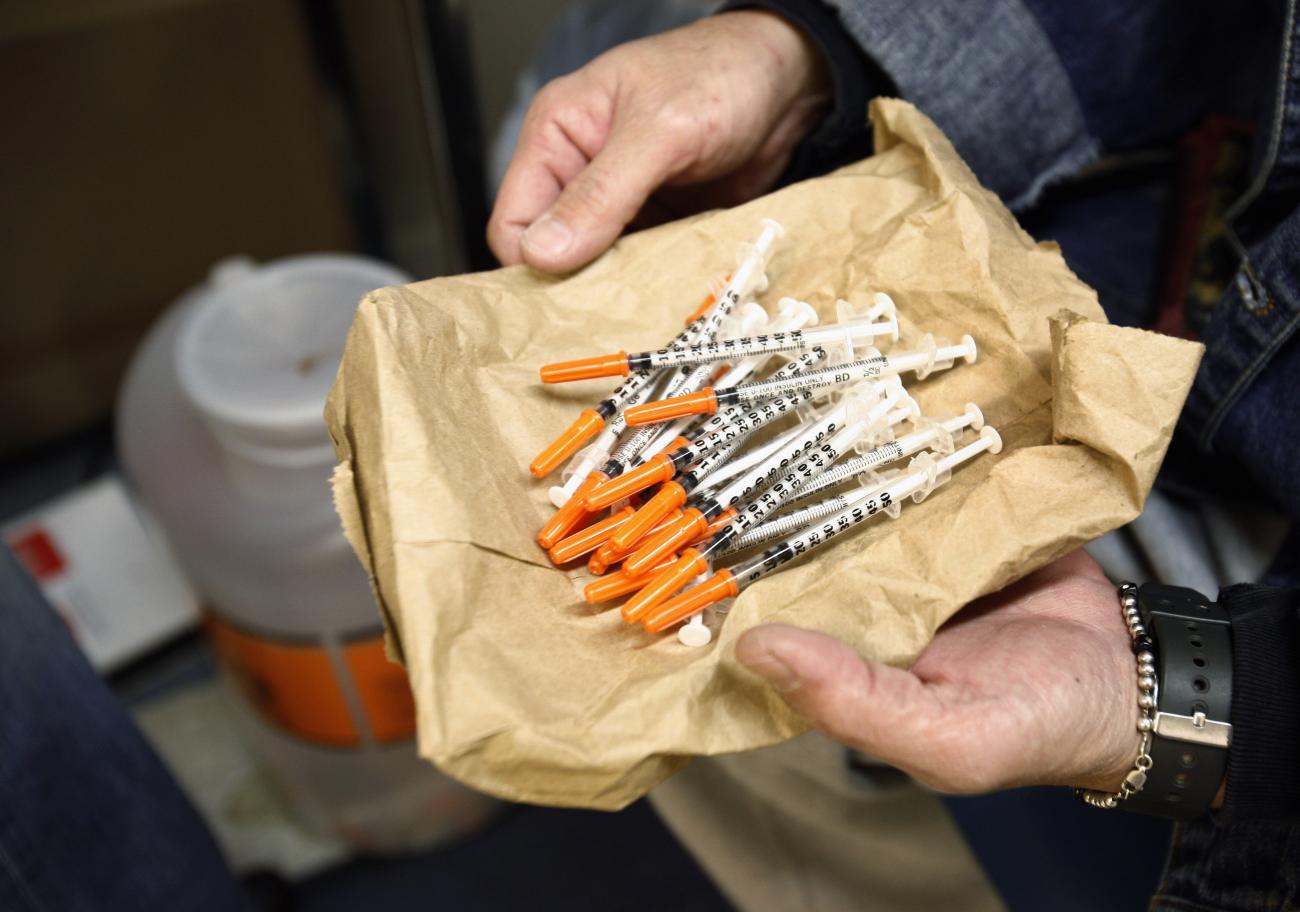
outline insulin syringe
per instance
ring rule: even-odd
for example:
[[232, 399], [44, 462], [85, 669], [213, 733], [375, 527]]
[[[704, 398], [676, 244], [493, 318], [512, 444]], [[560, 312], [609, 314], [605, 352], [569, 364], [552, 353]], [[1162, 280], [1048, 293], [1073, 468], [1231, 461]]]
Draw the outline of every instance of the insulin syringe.
[[[818, 318], [816, 311], [807, 304], [791, 298], [784, 298], [778, 303], [779, 311], [777, 318], [764, 327], [766, 312], [756, 304], [747, 305], [764, 320], [740, 318], [740, 330], [733, 336], [747, 336], [759, 332], [771, 332], [797, 329], [807, 325], [816, 325]], [[765, 365], [772, 355], [757, 355], [719, 367], [708, 365], [700, 366], [715, 377], [712, 387], [716, 389], [726, 389], [740, 384]], [[643, 453], [646, 459], [664, 449], [668, 441], [680, 435], [692, 439], [704, 431], [704, 423], [698, 416], [690, 416], [671, 423], [662, 423], [660, 435]], [[800, 370], [813, 366], [815, 361], [825, 357], [825, 349], [812, 349], [818, 354], [811, 360], [800, 359]], [[779, 372], [773, 376], [788, 376], [794, 371], [783, 373]], [[697, 391], [705, 384], [699, 384], [693, 388]], [[719, 370], [723, 374], [719, 380], [716, 376]], [[625, 412], [618, 416], [626, 421]]]
[[[601, 468], [589, 470], [568, 501], [561, 506], [557, 510], [538, 532], [536, 539], [539, 545], [548, 550], [578, 527], [590, 511], [586, 509], [584, 502], [585, 495], [610, 479], [616, 477], [632, 465], [642, 450], [656, 434], [654, 427], [639, 427], [616, 447]], [[685, 378], [678, 375], [667, 378], [668, 388], [677, 388]], [[682, 438], [668, 446], [685, 446], [686, 440]]]
[[[762, 487], [793, 461], [801, 458], [813, 447], [840, 429], [847, 419], [851, 406], [847, 401], [804, 427], [792, 438], [785, 439], [783, 446], [764, 462], [730, 483], [715, 497], [691, 498], [692, 493], [717, 465], [709, 465], [713, 457], [707, 457], [689, 471], [665, 482], [657, 493], [639, 509], [632, 519], [611, 539], [617, 547], [630, 548], [663, 517], [689, 502], [695, 515], [702, 515], [700, 528], [750, 493]], [[901, 386], [887, 404], [879, 408], [879, 415], [887, 412], [901, 394]], [[877, 393], [873, 387], [861, 393], [860, 400]], [[672, 467], [670, 459], [663, 462], [666, 471]], [[691, 532], [683, 532], [684, 539], [690, 537]], [[639, 561], [637, 566], [650, 566]]]
[[[773, 244], [785, 232], [780, 224], [765, 218], [759, 238], [746, 248], [740, 263], [718, 295], [710, 295], [686, 328], [667, 344], [664, 351], [676, 351], [697, 343], [711, 343], [719, 327], [751, 287], [762, 282], [766, 259]], [[538, 455], [529, 466], [531, 474], [544, 478], [593, 436], [637, 394], [657, 378], [658, 368], [648, 368], [624, 373], [628, 377], [612, 394], [592, 408], [585, 409], [573, 423]]]
[[[769, 401], [755, 408], [735, 416], [720, 427], [703, 433], [686, 445], [660, 454], [644, 465], [660, 465], [665, 459], [674, 467], [669, 477], [687, 469], [715, 451], [761, 428], [797, 412], [798, 407], [811, 399], [812, 393], [798, 393]], [[610, 493], [623, 490], [621, 488], [607, 489], [603, 487], [595, 490], [575, 492], [575, 499], [581, 496], [588, 505], [602, 502]], [[618, 493], [616, 500], [632, 492]], [[590, 495], [596, 500], [586, 500]], [[640, 430], [652, 429], [651, 425]]]
[[958, 345], [928, 346], [917, 351], [887, 355], [878, 355], [843, 364], [832, 365], [805, 372], [794, 378], [770, 379], [741, 384], [728, 389], [707, 388], [694, 393], [678, 395], [629, 407], [624, 414], [629, 426], [638, 426], [670, 420], [693, 414], [709, 414], [730, 406], [751, 406], [770, 398], [803, 389], [819, 390], [912, 371], [924, 373], [952, 364], [959, 357], [970, 363], [976, 359], [976, 347], [972, 337], [966, 334]]
[[870, 471], [926, 448], [946, 455], [954, 450], [951, 437], [967, 427], [979, 432], [985, 424], [982, 412], [974, 403], [968, 403], [962, 414], [939, 421], [919, 420], [914, 422], [916, 429], [872, 450], [839, 463], [799, 490], [791, 502], [806, 500], [847, 479]]
[[[615, 439], [626, 426], [623, 408], [645, 397], [660, 374], [656, 369], [632, 373], [606, 398], [593, 407], [584, 409], [576, 420], [540, 452], [528, 468], [534, 476], [540, 478], [549, 474], [588, 440], [603, 428], [612, 430]], [[685, 346], [700, 339], [705, 317], [701, 316], [694, 319], [684, 331], [667, 344], [670, 349]]]
[[[625, 561], [624, 569], [633, 574], [643, 573], [662, 559], [699, 539], [698, 530], [716, 524], [719, 516], [738, 521], [730, 536], [761, 523], [777, 509], [795, 498], [805, 484], [811, 484], [836, 467], [825, 468], [827, 451], [808, 453], [814, 446], [806, 444], [797, 456], [770, 461], [761, 473], [755, 473], [740, 484], [723, 488], [712, 484], [708, 491], [697, 492], [675, 523], [645, 537]], [[777, 495], [765, 497], [741, 511], [736, 505], [754, 497], [760, 489], [783, 474]], [[866, 456], [879, 455], [879, 465], [902, 456], [892, 442], [872, 449]], [[830, 440], [830, 452], [837, 452], [855, 432], [860, 440], [864, 429], [868, 433], [875, 428], [869, 427]], [[911, 409], [900, 409], [887, 413], [886, 423], [892, 426], [914, 413], [914, 402]], [[736, 546], [723, 544], [718, 554], [736, 550]], [[915, 452], [923, 447], [923, 442], [906, 453]], [[814, 444], [820, 444], [824, 435], [819, 433]], [[720, 510], [712, 520], [705, 515]], [[807, 463], [798, 462], [806, 454]]]
[[[738, 444], [751, 432], [767, 422], [755, 423], [752, 416], [746, 421], [746, 408], [733, 408], [713, 416], [693, 433], [690, 437], [700, 445], [690, 449], [689, 454], [673, 458], [671, 453], [660, 453], [648, 458], [632, 470], [620, 476], [617, 482], [611, 481], [588, 492], [585, 496], [585, 507], [590, 511], [598, 510], [662, 481], [668, 481], [693, 464], [687, 460], [697, 456], [700, 461], [724, 444], [712, 446], [717, 440], [709, 436], [730, 427], [738, 420], [748, 429], [744, 435], [732, 435], [726, 439], [725, 445]], [[805, 353], [779, 370], [773, 377], [783, 379], [791, 378], [826, 356], [823, 348]]]
[[[887, 390], [884, 398], [870, 408], [854, 402], [849, 420], [823, 443], [809, 451], [777, 481], [762, 489], [761, 481], [768, 474], [764, 466], [726, 486], [722, 491], [683, 513], [678, 528], [690, 528], [701, 522], [709, 522], [725, 511], [736, 511], [732, 521], [700, 548], [686, 548], [675, 564], [657, 574], [654, 579], [623, 606], [622, 615], [629, 623], [638, 620], [652, 608], [670, 597], [697, 575], [707, 571], [710, 558], [728, 545], [730, 539], [758, 524], [787, 500], [805, 483], [823, 472], [866, 433], [875, 429], [903, 394], [896, 388]], [[735, 505], [747, 499], [742, 509]]]
[[[862, 454], [838, 463], [801, 487], [785, 504], [790, 505], [807, 500], [847, 479], [866, 475], [875, 479], [874, 470], [927, 448], [945, 455], [954, 451], [951, 437], [967, 427], [977, 431], [983, 427], [983, 415], [974, 403], [968, 403], [963, 414], [940, 421], [926, 421], [913, 432], [901, 435]], [[880, 486], [883, 482], [868, 480], [865, 484], [850, 492], [837, 494], [832, 497], [784, 514], [773, 516], [734, 539], [724, 553], [738, 551], [775, 538], [780, 534], [837, 511], [832, 505], [838, 503], [841, 508], [870, 489]]]
[[703, 583], [660, 605], [645, 616], [643, 623], [648, 632], [659, 632], [725, 598], [738, 595], [744, 589], [798, 557], [824, 546], [868, 519], [902, 502], [909, 496], [928, 494], [953, 468], [985, 451], [996, 453], [1001, 450], [1001, 438], [993, 428], [985, 427], [976, 441], [937, 461], [927, 456], [916, 457], [919, 464], [870, 492], [835, 515], [818, 521], [787, 537], [762, 553], [731, 568], [720, 570]]
[[[537, 536], [538, 543], [548, 550], [575, 529], [586, 516], [627, 495], [622, 493], [594, 507], [589, 499], [600, 492], [610, 490], [610, 485], [639, 463], [640, 454], [659, 432], [654, 425], [638, 427], [613, 451], [601, 468], [590, 470], [569, 498], [543, 526]], [[724, 449], [727, 454], [710, 460], [710, 468], [724, 462], [748, 434], [794, 409], [805, 400], [790, 397], [776, 403], [776, 408], [769, 408], [773, 403], [765, 403], [764, 407], [742, 415], [733, 422], [690, 443], [683, 436], [666, 443], [666, 451], [651, 458], [651, 463], [685, 449], [692, 450], [692, 464], [713, 456]], [[680, 369], [672, 371], [667, 379], [669, 391], [701, 380], [703, 371], [698, 368], [682, 377]], [[650, 528], [634, 518], [629, 524], [642, 534]], [[782, 370], [798, 370], [803, 362], [792, 362]], [[625, 529], [620, 529], [616, 540], [621, 543]]]
[[[625, 410], [618, 412], [588, 447], [576, 453], [562, 475], [562, 483], [551, 488], [548, 495], [557, 508], [563, 506], [592, 471], [605, 463], [619, 438], [627, 428]], [[662, 451], [678, 436], [694, 437], [696, 433], [686, 433], [685, 422], [674, 425], [664, 425], [657, 438], [645, 447], [639, 457], [640, 462]], [[788, 328], [796, 328], [811, 320], [815, 323], [817, 314], [809, 308], [805, 310], [783, 307], [776, 325]], [[751, 373], [766, 356], [737, 363], [715, 387], [733, 386]], [[737, 319], [743, 329], [761, 325], [767, 321], [767, 313], [758, 304], [749, 304]], [[625, 407], [637, 404], [646, 399], [652, 390], [648, 384], [641, 392], [626, 401]], [[812, 366], [817, 359], [806, 361], [804, 366]], [[728, 382], [734, 372], [736, 376], [733, 382]], [[742, 331], [739, 335], [749, 334]]]
[[796, 351], [859, 341], [885, 335], [897, 338], [898, 326], [896, 319], [876, 323], [860, 322], [770, 333], [753, 337], [704, 342], [679, 348], [632, 353], [620, 352], [591, 358], [545, 365], [540, 370], [540, 377], [544, 383], [557, 383], [611, 376], [618, 376], [666, 367], [691, 365], [743, 358], [754, 355]]

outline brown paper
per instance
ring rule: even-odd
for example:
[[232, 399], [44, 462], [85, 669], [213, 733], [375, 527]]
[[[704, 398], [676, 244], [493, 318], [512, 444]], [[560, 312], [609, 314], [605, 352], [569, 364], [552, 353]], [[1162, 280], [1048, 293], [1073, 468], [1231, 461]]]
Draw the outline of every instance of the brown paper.
[[[762, 621], [780, 621], [836, 635], [870, 658], [906, 666], [957, 609], [1138, 515], [1201, 355], [1197, 344], [1105, 324], [1094, 293], [1070, 272], [1055, 244], [1034, 244], [994, 196], [981, 188], [936, 126], [908, 104], [882, 100], [873, 106], [876, 156], [744, 205], [632, 235], [576, 275], [556, 280], [520, 267], [381, 290], [362, 302], [326, 413], [339, 456], [336, 495], [347, 534], [372, 576], [394, 651], [408, 669], [419, 712], [419, 750], [442, 770], [480, 789], [514, 800], [605, 808], [625, 806], [695, 756], [751, 749], [793, 737], [806, 726], [774, 692], [734, 662], [735, 639]], [[946, 416], [975, 400], [1006, 441], [1001, 455], [979, 457], [920, 505], [906, 504], [899, 519], [881, 518], [821, 553], [756, 584], [736, 600], [711, 647], [695, 650], [625, 625], [616, 610], [587, 607], [578, 594], [586, 572], [555, 570], [532, 539], [551, 511], [545, 490], [559, 478], [538, 482], [525, 469], [531, 458], [584, 408], [613, 388], [607, 380], [544, 388], [536, 378], [541, 363], [609, 351], [655, 348], [676, 332], [710, 280], [734, 266], [738, 242], [754, 238], [765, 215], [783, 222], [788, 232], [770, 263], [771, 286], [761, 300], [798, 296], [831, 317], [837, 296], [865, 303], [876, 290], [893, 295], [904, 322], [903, 351], [926, 331], [954, 341], [967, 331], [979, 342], [979, 361], [910, 385], [928, 415]]]

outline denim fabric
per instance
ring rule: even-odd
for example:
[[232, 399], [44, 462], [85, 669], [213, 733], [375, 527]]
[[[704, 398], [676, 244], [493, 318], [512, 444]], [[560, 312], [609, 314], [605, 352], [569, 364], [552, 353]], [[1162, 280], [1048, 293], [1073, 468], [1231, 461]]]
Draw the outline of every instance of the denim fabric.
[[1296, 14], [1296, 0], [1289, 0], [1273, 109], [1261, 137], [1265, 154], [1251, 189], [1232, 212], [1234, 234], [1241, 239], [1244, 257], [1241, 269], [1214, 312], [1202, 338], [1208, 349], [1180, 422], [1202, 448], [1235, 456], [1292, 517], [1300, 520], [1300, 481], [1296, 478], [1300, 455], [1295, 428], [1300, 427], [1300, 402], [1287, 381], [1297, 362], [1295, 334], [1300, 324], [1300, 58], [1300, 18]]
[[1216, 451], [1233, 456], [1293, 519], [1300, 518], [1300, 366], [1300, 333], [1294, 332], [1299, 314], [1292, 314], [1285, 332], [1285, 341], [1224, 417], [1214, 441]]
[[1297, 83], [1300, 52], [1300, 14], [1294, 0], [1276, 0], [1268, 6], [1283, 6], [1279, 17], [1281, 40], [1280, 45], [1268, 48], [1276, 61], [1272, 71], [1273, 85], [1260, 86], [1260, 95], [1271, 102], [1261, 132], [1269, 141], [1260, 145], [1257, 154], [1257, 179], [1242, 204], [1238, 229], [1251, 241], [1259, 239], [1277, 215], [1292, 211], [1300, 201], [1300, 94]]
[[1098, 156], [1099, 146], [1088, 130], [1068, 74], [1033, 14], [1018, 0], [931, 0], [922, 4], [908, 0], [828, 0], [851, 35], [906, 97], [937, 123], [982, 182], [1018, 210], [1033, 204], [1047, 185], [1073, 174]]
[[1151, 903], [1152, 912], [1292, 912], [1300, 908], [1300, 825], [1273, 822], [1241, 823], [1221, 827], [1208, 818], [1177, 825], [1175, 829], [1163, 883]]
[[1254, 120], [1270, 100], [1260, 89], [1276, 77], [1275, 51], [1280, 15], [1271, 2], [1225, 3], [1220, 0], [1093, 0], [1083, 3], [1054, 0], [1023, 0], [1051, 41], [1074, 88], [1090, 133], [1100, 142], [1107, 154], [1166, 145], [1183, 133], [1200, 125], [1208, 114]]
[[1166, 179], [1146, 179], [1140, 175], [1081, 193], [1049, 193], [1042, 203], [1021, 217], [1021, 224], [1035, 239], [1057, 241], [1070, 268], [1096, 292], [1108, 319], [1117, 325], [1143, 327], [1150, 325], [1161, 282], [1158, 266], [1169, 193]]
[[61, 623], [7, 549], [0, 547], [0, 768], [0, 908], [9, 912], [74, 912], [81, 910], [190, 910], [222, 912], [244, 908], [241, 894], [203, 823], [100, 678], [93, 672]]

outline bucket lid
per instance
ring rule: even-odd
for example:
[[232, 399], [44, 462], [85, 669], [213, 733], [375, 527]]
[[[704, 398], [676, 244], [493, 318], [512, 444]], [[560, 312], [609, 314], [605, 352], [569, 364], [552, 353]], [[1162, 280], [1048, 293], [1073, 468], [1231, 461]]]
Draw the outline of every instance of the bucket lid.
[[211, 289], [203, 293], [177, 339], [174, 352], [177, 375], [184, 394], [222, 445], [259, 461], [281, 464], [317, 464], [333, 458], [321, 412], [339, 365], [346, 337], [360, 299], [374, 288], [410, 281], [397, 268], [360, 257], [344, 255], [313, 255], [278, 260], [259, 267], [248, 263], [229, 263], [215, 269]]

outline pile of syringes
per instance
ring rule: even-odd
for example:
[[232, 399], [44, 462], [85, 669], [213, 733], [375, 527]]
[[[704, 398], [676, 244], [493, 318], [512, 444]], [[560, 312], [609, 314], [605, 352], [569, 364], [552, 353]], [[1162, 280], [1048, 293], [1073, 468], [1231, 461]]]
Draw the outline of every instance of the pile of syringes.
[[966, 335], [956, 344], [938, 344], [928, 333], [910, 351], [879, 351], [900, 336], [894, 300], [880, 292], [866, 308], [838, 301], [836, 324], [818, 326], [818, 313], [806, 302], [782, 297], [773, 316], [749, 298], [767, 289], [766, 261], [784, 229], [773, 220], [764, 220], [759, 238], [742, 248], [738, 265], [687, 319], [686, 328], [657, 351], [623, 352], [543, 366], [540, 375], [546, 384], [615, 376], [626, 378], [609, 396], [584, 412], [529, 466], [533, 476], [545, 477], [569, 459], [562, 483], [549, 491], [557, 510], [536, 538], [558, 567], [584, 559], [595, 578], [583, 591], [593, 605], [627, 596], [621, 616], [655, 634], [680, 624], [679, 639], [689, 645], [705, 645], [712, 635], [704, 614], [792, 560], [831, 543], [878, 514], [897, 517], [907, 497], [917, 503], [949, 478], [952, 469], [984, 452], [998, 453], [1002, 442], [973, 403], [953, 417], [926, 418], [901, 383], [906, 374], [918, 379], [976, 358], [975, 341]]

